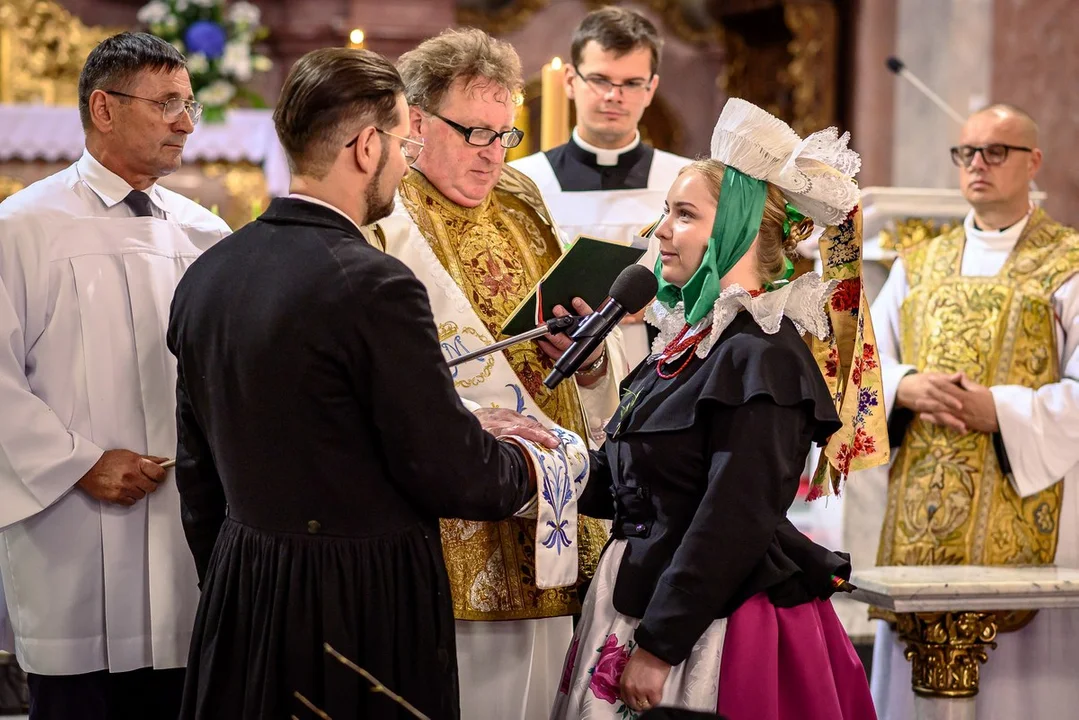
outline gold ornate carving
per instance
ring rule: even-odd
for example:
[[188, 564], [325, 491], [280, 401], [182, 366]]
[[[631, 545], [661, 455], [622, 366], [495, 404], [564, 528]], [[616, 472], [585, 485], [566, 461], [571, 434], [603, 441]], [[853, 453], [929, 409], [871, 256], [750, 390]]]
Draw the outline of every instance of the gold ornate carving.
[[980, 666], [988, 660], [988, 651], [996, 647], [997, 628], [994, 612], [943, 612], [939, 613], [902, 613], [897, 616], [897, 628], [899, 635], [907, 644], [905, 655], [912, 665], [912, 689], [916, 694], [933, 697], [961, 698], [972, 697], [978, 693]]
[[474, 2], [467, 6], [458, 5], [456, 13], [458, 24], [479, 28], [493, 35], [503, 35], [514, 32], [524, 26], [535, 13], [549, 5], [550, 0], [510, 0], [510, 2], [498, 4], [493, 8], [484, 7], [482, 2]]
[[[991, 611], [994, 616], [998, 633], [1014, 632], [1025, 628], [1037, 614], [1037, 610], [1003, 611]], [[868, 613], [869, 619], [882, 620], [888, 623], [893, 631], [897, 630], [898, 619], [894, 612], [876, 607], [870, 607]]]
[[209, 162], [202, 165], [204, 176], [212, 179], [221, 178], [229, 197], [229, 202], [222, 217], [234, 229], [241, 227], [261, 214], [268, 204], [269, 194], [264, 172], [260, 166], [249, 162]]
[[77, 105], [77, 86], [79, 74], [88, 54], [99, 42], [119, 30], [86, 26], [58, 3], [51, 0], [3, 0], [0, 4], [0, 103], [25, 103], [38, 102], [46, 104]]
[[941, 222], [928, 218], [905, 218], [895, 220], [895, 230], [887, 229], [882, 230], [880, 234], [880, 247], [885, 250], [894, 250], [910, 248], [933, 238], [950, 232], [962, 222], [962, 218], [954, 218], [948, 221]]
[[15, 178], [4, 176], [0, 176], [0, 201], [2, 201], [25, 187], [25, 184], [19, 180]]
[[836, 46], [838, 42], [836, 9], [832, 3], [808, 2], [785, 4], [784, 9], [784, 20], [793, 37], [788, 46], [791, 59], [787, 69], [792, 95], [792, 112], [791, 125], [795, 131], [804, 136], [834, 124], [836, 119]]

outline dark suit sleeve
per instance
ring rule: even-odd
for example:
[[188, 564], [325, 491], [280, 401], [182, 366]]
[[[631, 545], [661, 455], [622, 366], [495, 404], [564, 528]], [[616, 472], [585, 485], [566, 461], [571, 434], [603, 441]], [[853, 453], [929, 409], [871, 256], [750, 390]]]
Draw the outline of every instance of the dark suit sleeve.
[[615, 507], [610, 464], [607, 457], [606, 445], [597, 451], [590, 451], [590, 464], [589, 479], [584, 491], [578, 500], [578, 512], [587, 516], [600, 519], [613, 519], [615, 514]]
[[790, 498], [781, 480], [801, 468], [807, 446], [805, 410], [799, 406], [783, 407], [764, 395], [736, 408], [714, 406], [709, 441], [711, 458], [705, 495], [669, 567], [659, 580], [635, 637], [641, 647], [674, 666], [687, 658], [693, 646], [762, 559], [785, 517]]
[[394, 482], [428, 515], [475, 520], [503, 519], [522, 507], [530, 494], [529, 469], [522, 450], [512, 443], [500, 442], [482, 429], [477, 418], [462, 405], [442, 354], [426, 290], [417, 278], [397, 261], [393, 261], [386, 278], [374, 287], [374, 301], [367, 304], [358, 341], [370, 372], [358, 379], [372, 399], [372, 410]]
[[226, 514], [226, 497], [209, 446], [195, 416], [184, 382], [182, 370], [178, 370], [176, 391], [178, 444], [175, 473], [180, 499], [182, 524], [195, 563], [200, 586], [205, 576], [211, 555]]

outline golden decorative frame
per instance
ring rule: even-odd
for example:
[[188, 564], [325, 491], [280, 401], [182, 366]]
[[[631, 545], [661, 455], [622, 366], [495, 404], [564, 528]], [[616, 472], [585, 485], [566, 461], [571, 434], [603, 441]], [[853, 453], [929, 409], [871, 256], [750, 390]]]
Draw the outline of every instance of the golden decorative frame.
[[101, 27], [88, 27], [54, 0], [3, 0], [0, 4], [0, 103], [25, 103], [38, 102], [50, 105], [76, 105], [78, 98], [78, 78], [87, 55], [98, 43], [120, 30]]

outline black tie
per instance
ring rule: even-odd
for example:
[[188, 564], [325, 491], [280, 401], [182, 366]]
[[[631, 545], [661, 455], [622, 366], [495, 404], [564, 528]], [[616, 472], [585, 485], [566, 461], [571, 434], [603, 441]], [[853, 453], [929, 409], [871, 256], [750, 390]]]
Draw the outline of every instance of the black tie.
[[133, 190], [122, 200], [126, 205], [133, 210], [137, 217], [153, 217], [151, 201], [148, 195], [141, 191]]

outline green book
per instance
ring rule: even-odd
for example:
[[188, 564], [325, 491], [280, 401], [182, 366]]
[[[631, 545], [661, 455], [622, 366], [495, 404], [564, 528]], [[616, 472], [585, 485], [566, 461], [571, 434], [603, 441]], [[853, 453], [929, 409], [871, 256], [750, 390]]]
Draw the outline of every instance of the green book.
[[538, 286], [522, 301], [501, 327], [502, 335], [508, 337], [527, 332], [537, 326], [537, 289], [542, 298], [543, 321], [554, 317], [554, 307], [559, 304], [573, 313], [572, 298], [581, 297], [595, 310], [605, 300], [614, 281], [624, 269], [640, 260], [647, 249], [648, 239], [638, 236], [630, 245], [579, 235], [568, 249], [543, 277]]

